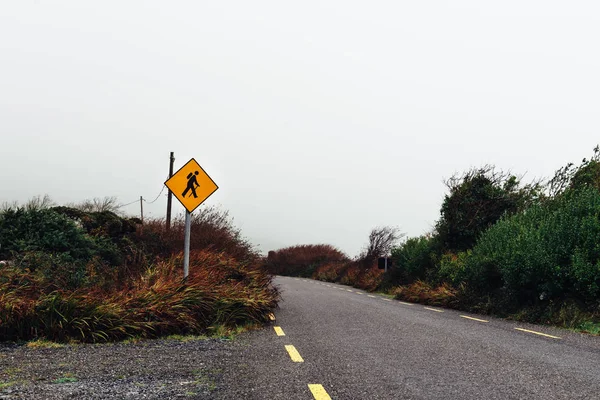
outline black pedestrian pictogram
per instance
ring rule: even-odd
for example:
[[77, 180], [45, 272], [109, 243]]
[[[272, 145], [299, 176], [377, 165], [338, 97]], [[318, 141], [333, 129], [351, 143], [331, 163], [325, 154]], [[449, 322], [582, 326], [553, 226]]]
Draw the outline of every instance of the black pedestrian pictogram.
[[187, 176], [188, 181], [187, 186], [182, 195], [185, 199], [186, 194], [190, 191], [194, 198], [197, 198], [196, 188], [200, 186], [196, 178], [199, 173], [200, 172], [196, 171], [193, 173], [190, 172]]

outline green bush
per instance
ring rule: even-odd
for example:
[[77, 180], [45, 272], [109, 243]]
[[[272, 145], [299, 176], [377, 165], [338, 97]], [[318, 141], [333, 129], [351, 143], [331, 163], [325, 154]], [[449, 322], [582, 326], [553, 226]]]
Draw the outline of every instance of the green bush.
[[600, 193], [595, 189], [589, 188], [578, 191], [569, 191], [543, 205], [536, 205], [519, 214], [503, 219], [483, 234], [466, 261], [464, 278], [469, 284], [471, 288], [481, 293], [503, 293], [503, 296], [514, 296], [521, 305], [554, 298], [572, 298], [579, 299], [589, 304], [597, 302], [600, 294], [600, 246], [598, 242], [600, 235]]
[[458, 252], [470, 249], [474, 246], [479, 235], [501, 218], [504, 214], [513, 214], [523, 209], [537, 199], [542, 187], [537, 183], [522, 185], [519, 179], [513, 175], [497, 171], [491, 165], [471, 170], [461, 175], [456, 175], [446, 181], [449, 192], [445, 197], [441, 209], [441, 217], [436, 227], [444, 251]]
[[390, 270], [390, 278], [393, 283], [406, 284], [419, 280], [430, 278], [435, 274], [436, 264], [439, 252], [439, 242], [437, 237], [423, 236], [420, 237], [410, 238], [399, 247], [392, 249], [393, 266]]
[[447, 282], [456, 286], [460, 283], [464, 275], [466, 263], [471, 254], [471, 250], [467, 250], [466, 252], [460, 252], [457, 254], [447, 253], [442, 256], [439, 263], [439, 268], [437, 272], [437, 279], [438, 283]]
[[49, 209], [32, 209], [18, 208], [3, 211], [0, 215], [0, 258], [7, 259], [14, 253], [20, 253], [32, 251], [39, 251], [69, 254], [74, 259], [88, 259], [92, 257], [96, 246], [93, 240], [87, 235], [83, 229], [77, 226], [75, 222], [67, 217]]

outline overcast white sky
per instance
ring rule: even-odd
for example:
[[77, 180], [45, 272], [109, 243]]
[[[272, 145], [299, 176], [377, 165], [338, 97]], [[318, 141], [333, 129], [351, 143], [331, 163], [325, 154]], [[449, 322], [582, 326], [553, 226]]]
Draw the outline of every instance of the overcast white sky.
[[[331, 243], [353, 256], [361, 250], [372, 227], [393, 224], [411, 236], [429, 231], [438, 217], [444, 190], [442, 180], [459, 171], [489, 163], [532, 178], [549, 176], [568, 161], [580, 162], [600, 140], [600, 5], [594, 1], [507, 0], [494, 2], [477, 0], [429, 1], [100, 1], [0, 0], [0, 201], [24, 201], [36, 195], [49, 194], [58, 204], [114, 195], [123, 203], [156, 197], [168, 172], [169, 151], [175, 151], [177, 169], [193, 156], [221, 187], [207, 202], [228, 209], [245, 236], [265, 250], [302, 243]], [[146, 209], [147, 216], [164, 217], [166, 193]], [[139, 212], [138, 204], [124, 208], [131, 215]]]

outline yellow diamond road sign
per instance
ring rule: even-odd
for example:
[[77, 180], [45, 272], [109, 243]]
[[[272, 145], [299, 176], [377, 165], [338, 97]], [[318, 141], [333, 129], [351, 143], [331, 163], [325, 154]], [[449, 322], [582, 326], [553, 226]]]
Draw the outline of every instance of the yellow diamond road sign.
[[217, 185], [193, 158], [181, 168], [169, 179], [164, 183], [186, 209], [190, 213], [192, 212], [211, 195], [218, 189]]

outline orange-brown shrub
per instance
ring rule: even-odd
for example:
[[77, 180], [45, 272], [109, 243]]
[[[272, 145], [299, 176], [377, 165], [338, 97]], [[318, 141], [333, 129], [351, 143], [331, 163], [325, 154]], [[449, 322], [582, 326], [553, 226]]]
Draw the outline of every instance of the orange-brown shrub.
[[207, 332], [216, 325], [232, 326], [245, 323], [265, 322], [269, 313], [276, 307], [279, 293], [271, 284], [271, 278], [258, 263], [243, 263], [230, 256], [206, 251], [191, 252], [189, 277], [186, 281], [182, 280], [181, 254], [149, 266], [139, 277], [129, 276], [128, 289], [81, 288], [74, 290], [57, 289], [41, 275], [11, 266], [2, 268], [0, 276], [0, 339], [5, 340], [25, 340], [39, 337], [61, 341], [73, 340], [91, 342], [97, 342], [122, 339], [133, 336], [155, 337], [167, 334], [198, 334]]
[[457, 290], [451, 287], [449, 284], [445, 283], [435, 288], [423, 281], [418, 280], [413, 283], [412, 284], [395, 288], [393, 293], [396, 299], [425, 304], [439, 306], [454, 307], [457, 303]]
[[360, 263], [356, 261], [354, 261], [347, 266], [342, 272], [338, 279], [337, 279], [341, 284], [348, 285], [370, 291], [376, 290], [382, 283], [384, 271], [377, 269], [377, 267], [366, 268], [361, 268]]
[[293, 246], [269, 252], [266, 261], [266, 265], [268, 269], [272, 274], [310, 277], [318, 267], [329, 263], [344, 262], [348, 261], [348, 257], [339, 250], [330, 245], [322, 244], [316, 245], [301, 245]]
[[349, 266], [349, 262], [330, 262], [316, 268], [316, 269], [312, 277], [318, 280], [330, 282], [335, 282], [339, 280], [343, 273]]
[[[239, 260], [258, 259], [258, 254], [255, 248], [241, 235], [241, 231], [235, 227], [227, 211], [214, 207], [201, 208], [192, 215], [191, 225], [190, 248], [194, 250], [210, 250], [217, 253], [225, 253]], [[153, 256], [169, 257], [182, 251], [184, 244], [185, 219], [181, 216], [172, 220], [171, 227], [167, 231], [164, 219], [157, 219], [145, 221], [143, 227], [136, 232], [136, 241], [142, 244], [145, 252]]]

